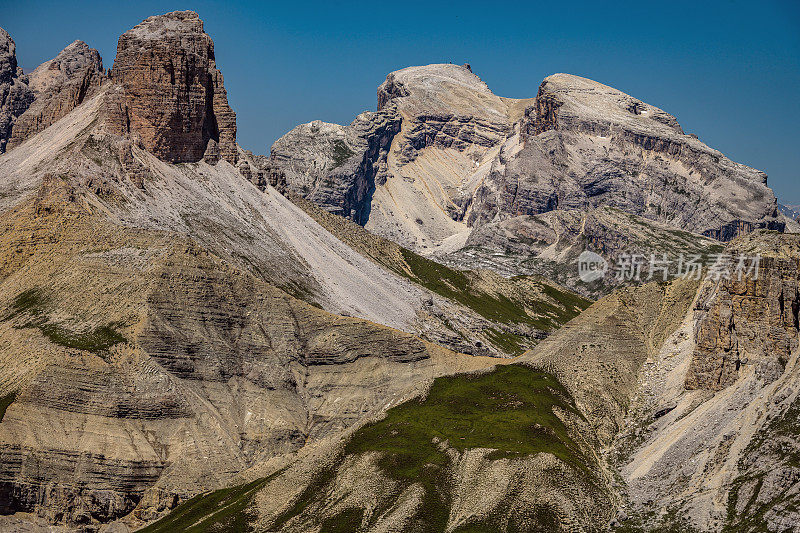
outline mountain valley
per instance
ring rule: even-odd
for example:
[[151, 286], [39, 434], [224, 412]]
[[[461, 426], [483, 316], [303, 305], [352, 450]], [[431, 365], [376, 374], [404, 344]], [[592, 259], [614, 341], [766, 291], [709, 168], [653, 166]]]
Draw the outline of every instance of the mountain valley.
[[[673, 115], [605, 85], [567, 73], [548, 76], [527, 100], [497, 97], [468, 65], [440, 64], [408, 67], [389, 74], [377, 90], [377, 107], [344, 126], [317, 121], [297, 126], [275, 142], [268, 155], [257, 155], [237, 144], [237, 124], [211, 40], [197, 12], [178, 11], [148, 18], [121, 35], [111, 70], [91, 45], [77, 40], [28, 74], [18, 67], [13, 37], [0, 31], [0, 531], [51, 532], [530, 532], [793, 531], [800, 527], [800, 439], [797, 426], [800, 293], [800, 224], [778, 203], [764, 173], [735, 162], [683, 130]], [[686, 276], [625, 275], [583, 279], [578, 269], [586, 251], [619, 268], [630, 257], [692, 257], [708, 266], [730, 261], [727, 274]], [[732, 267], [744, 257], [759, 260], [743, 274]]]

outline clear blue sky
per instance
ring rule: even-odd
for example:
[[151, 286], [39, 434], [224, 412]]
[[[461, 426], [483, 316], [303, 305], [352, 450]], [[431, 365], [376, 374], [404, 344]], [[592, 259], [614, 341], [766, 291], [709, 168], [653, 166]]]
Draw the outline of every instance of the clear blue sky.
[[267, 153], [272, 142], [295, 125], [317, 119], [348, 124], [358, 112], [375, 108], [375, 90], [389, 72], [410, 65], [440, 62], [469, 63], [496, 94], [509, 97], [533, 97], [543, 77], [556, 72], [573, 73], [606, 83], [674, 114], [686, 130], [735, 160], [765, 171], [782, 202], [800, 205], [800, 5], [799, 1], [637, 2], [580, 1], [531, 2], [363, 2], [260, 2], [162, 1], [113, 2], [105, 1], [3, 1], [0, 6], [0, 23], [16, 40], [19, 63], [28, 71], [49, 58], [74, 39], [81, 39], [99, 50], [107, 67], [112, 65], [118, 36], [148, 16], [184, 8], [198, 11], [215, 43], [217, 62], [223, 72], [231, 104], [237, 113], [240, 145], [259, 153]]

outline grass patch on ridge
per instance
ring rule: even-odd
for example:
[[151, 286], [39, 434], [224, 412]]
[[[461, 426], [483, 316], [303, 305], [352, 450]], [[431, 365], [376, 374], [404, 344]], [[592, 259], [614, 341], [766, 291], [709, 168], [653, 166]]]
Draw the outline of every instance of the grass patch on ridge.
[[[398, 497], [412, 484], [421, 486], [423, 490], [421, 509], [405, 525], [405, 530], [430, 533], [446, 531], [452, 504], [451, 489], [448, 484], [451, 460], [446, 447], [461, 451], [478, 448], [490, 449], [488, 460], [524, 457], [548, 452], [591, 479], [590, 460], [571, 436], [568, 428], [555, 411], [582, 418], [572, 398], [554, 376], [524, 365], [505, 365], [486, 373], [459, 374], [435, 379], [427, 396], [410, 400], [388, 410], [384, 419], [367, 425], [356, 431], [345, 445], [342, 454], [332, 466], [319, 473], [284, 513], [271, 524], [271, 530], [279, 531], [292, 519], [302, 516], [298, 525], [316, 522], [329, 504], [330, 488], [337, 474], [335, 465], [343, 463], [344, 457], [377, 452], [377, 465], [386, 476], [399, 482], [398, 487], [383, 495], [364, 527], [368, 529], [393, 508]], [[365, 517], [359, 509], [348, 509], [320, 520], [323, 532], [358, 531]], [[462, 527], [458, 531], [497, 531], [502, 519], [487, 517], [485, 521]], [[547, 507], [535, 510], [542, 525], [550, 524], [555, 517]]]
[[254, 519], [247, 511], [256, 493], [284, 470], [280, 470], [270, 476], [244, 484], [198, 495], [181, 504], [165, 517], [139, 530], [138, 533], [200, 533], [205, 532], [228, 533], [243, 533], [252, 530], [251, 523]]
[[403, 258], [411, 273], [400, 270], [400, 274], [439, 295], [458, 302], [490, 320], [508, 324], [513, 323], [527, 324], [544, 331], [551, 331], [575, 317], [582, 310], [592, 303], [576, 295], [542, 283], [542, 290], [547, 296], [562, 304], [562, 308], [545, 301], [530, 302], [528, 306], [532, 309], [535, 316], [531, 316], [526, 310], [526, 306], [503, 295], [488, 294], [475, 289], [473, 282], [467, 273], [455, 270], [414, 253], [406, 249], [401, 249]]
[[561, 419], [553, 411], [554, 407], [580, 416], [566, 389], [551, 375], [523, 365], [505, 365], [485, 374], [462, 374], [437, 378], [426, 397], [411, 400], [389, 410], [383, 420], [364, 427], [355, 433], [346, 447], [346, 453], [382, 452], [381, 466], [395, 479], [412, 481], [422, 476], [429, 465], [445, 466], [450, 459], [433, 441], [447, 441], [450, 447], [460, 450], [479, 448], [493, 449], [492, 458], [532, 455], [543, 452], [551, 453], [566, 463], [584, 469], [584, 459], [577, 444], [573, 441]]
[[9, 320], [24, 315], [28, 317], [27, 321], [15, 328], [37, 328], [53, 344], [98, 354], [106, 351], [113, 346], [128, 340], [116, 330], [119, 324], [114, 322], [96, 327], [87, 331], [77, 332], [70, 330], [59, 324], [49, 321], [46, 316], [45, 309], [47, 305], [47, 299], [40, 289], [33, 288], [22, 292], [12, 301], [12, 310], [5, 320]]

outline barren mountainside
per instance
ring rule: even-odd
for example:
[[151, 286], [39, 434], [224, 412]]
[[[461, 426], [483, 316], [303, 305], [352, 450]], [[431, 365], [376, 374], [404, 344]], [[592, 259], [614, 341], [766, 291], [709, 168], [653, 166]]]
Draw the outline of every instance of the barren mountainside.
[[[149, 17], [120, 36], [111, 71], [91, 46], [77, 40], [27, 75], [17, 66], [14, 40], [0, 32], [0, 531], [49, 532], [505, 532], [781, 532], [800, 528], [797, 360], [800, 302], [800, 227], [781, 211], [763, 173], [736, 163], [682, 130], [674, 116], [601, 83], [562, 73], [547, 77], [531, 99], [498, 98], [467, 66], [443, 64], [405, 68], [389, 74], [378, 90], [376, 112], [364, 112], [346, 127], [317, 121], [298, 126], [276, 142], [267, 157], [242, 149], [214, 46], [197, 12], [181, 11]], [[593, 283], [575, 280], [576, 260], [588, 248], [612, 262], [626, 253], [655, 251], [709, 258], [759, 257], [760, 267], [741, 276]]]
[[[553, 211], [612, 207], [660, 223], [725, 241], [758, 227], [784, 230], [787, 220], [778, 212], [775, 196], [766, 185], [766, 174], [731, 161], [683, 130], [672, 115], [607, 86], [578, 76], [557, 74], [544, 79], [534, 99], [518, 100], [498, 97], [466, 66], [448, 64], [406, 68], [390, 74], [378, 90], [378, 112], [361, 114], [350, 126], [316, 123], [298, 126], [274, 144], [267, 168], [275, 177], [275, 182], [365, 226], [369, 230], [421, 252], [458, 249], [472, 229], [518, 216], [534, 216]], [[313, 137], [314, 149], [306, 140]]]
[[[120, 51], [134, 38], [139, 54], [117, 55], [113, 74], [57, 121], [16, 145], [0, 158], [3, 235], [0, 294], [2, 318], [0, 457], [0, 525], [12, 529], [17, 521], [52, 524], [72, 529], [95, 530], [121, 518], [132, 528], [163, 514], [199, 492], [225, 486], [237, 473], [262, 462], [291, 460], [292, 455], [415, 393], [437, 376], [491, 366], [497, 359], [517, 354], [586, 307], [589, 302], [542, 279], [511, 280], [453, 271], [396, 247], [379, 261], [341, 233], [339, 238], [275, 190], [258, 188], [225, 156], [224, 131], [196, 135], [195, 123], [219, 122], [213, 99], [196, 108], [183, 107], [195, 84], [209, 83], [196, 94], [225, 94], [207, 51], [210, 41], [195, 13], [177, 13], [150, 19], [121, 38]], [[184, 87], [163, 86], [159, 73], [194, 53], [194, 75], [175, 77]], [[186, 117], [185, 125], [161, 116], [141, 115], [120, 131], [118, 119], [150, 108]], [[50, 87], [58, 87], [75, 51], [93, 55], [77, 43], [48, 64], [65, 65]], [[236, 146], [236, 159], [254, 160]], [[194, 160], [175, 165], [175, 153]], [[41, 83], [38, 99], [53, 94]], [[220, 157], [209, 156], [216, 142]]]

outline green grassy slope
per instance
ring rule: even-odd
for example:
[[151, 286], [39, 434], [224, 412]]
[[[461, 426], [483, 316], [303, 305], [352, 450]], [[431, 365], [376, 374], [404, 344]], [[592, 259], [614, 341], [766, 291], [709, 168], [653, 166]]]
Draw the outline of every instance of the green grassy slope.
[[[378, 465], [385, 475], [399, 483], [400, 488], [391, 494], [379, 494], [382, 503], [365, 525], [363, 510], [355, 509], [329, 518], [332, 531], [353, 531], [368, 530], [380, 516], [392, 508], [399, 493], [412, 484], [421, 484], [424, 489], [424, 503], [410, 527], [413, 531], [444, 532], [451, 512], [452, 494], [448, 472], [454, 466], [446, 449], [466, 450], [480, 448], [492, 450], [486, 460], [530, 457], [540, 453], [553, 454], [593, 490], [597, 489], [594, 460], [574, 438], [574, 430], [565, 425], [564, 413], [582, 418], [569, 394], [553, 376], [524, 365], [506, 365], [487, 373], [455, 375], [436, 379], [426, 397], [412, 400], [390, 409], [384, 419], [366, 426], [355, 432], [344, 447], [344, 456], [379, 452]], [[337, 474], [330, 469], [308, 487], [274, 523], [270, 530], [279, 531], [293, 518], [307, 525], [314, 523], [314, 516], [324, 516], [326, 487]], [[536, 521], [545, 530], [559, 522], [556, 513], [545, 505], [529, 502]], [[458, 531], [500, 531], [500, 522], [507, 523], [507, 516], [490, 516]]]
[[[523, 365], [505, 365], [484, 373], [460, 374], [436, 379], [426, 397], [411, 400], [388, 410], [385, 418], [360, 428], [347, 441], [336, 460], [306, 487], [269, 526], [268, 531], [299, 530], [306, 527], [325, 532], [351, 532], [367, 530], [396, 503], [395, 498], [408, 486], [419, 483], [424, 489], [423, 505], [409, 526], [414, 532], [445, 532], [453, 501], [448, 472], [453, 465], [445, 446], [461, 451], [478, 448], [491, 449], [487, 461], [511, 458], [523, 459], [542, 453], [552, 454], [562, 462], [588, 490], [600, 490], [595, 460], [585, 444], [577, 441], [575, 429], [565, 425], [565, 415], [583, 419], [565, 388], [551, 375]], [[229, 533], [251, 531], [256, 510], [251, 507], [254, 495], [280, 471], [269, 478], [199, 496], [182, 504], [168, 516], [140, 531], [147, 533], [206, 531]], [[389, 493], [375, 493], [381, 504], [367, 516], [365, 509], [349, 508], [329, 512], [327, 497], [345, 457], [379, 452], [378, 466], [386, 476], [396, 481], [399, 488]], [[531, 501], [525, 515], [544, 531], [555, 531], [559, 523], [558, 513], [546, 506]], [[500, 513], [462, 527], [459, 532], [513, 531], [516, 526]], [[355, 487], [354, 490], [377, 490], [373, 487]]]

